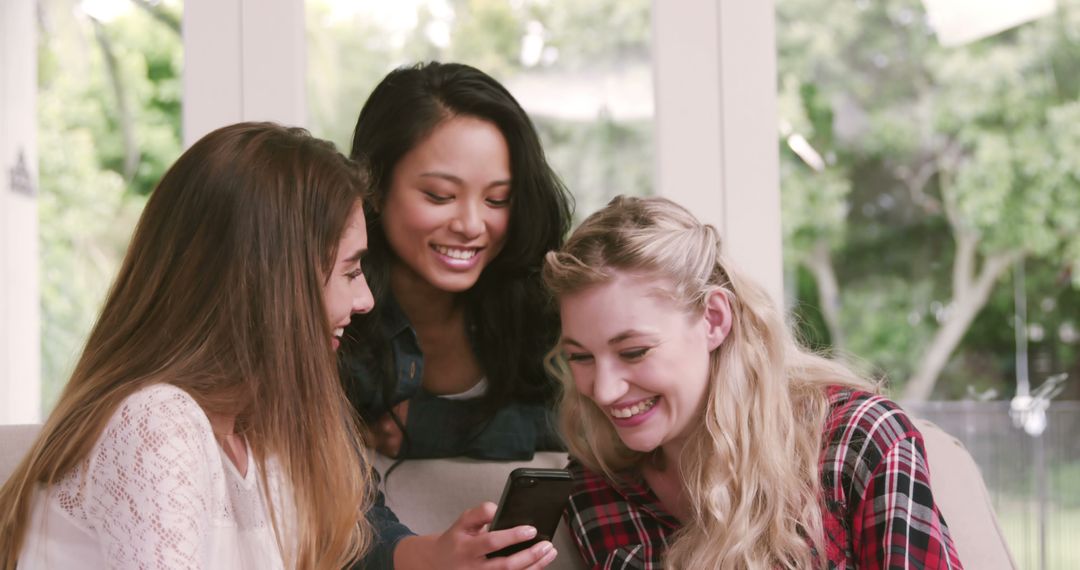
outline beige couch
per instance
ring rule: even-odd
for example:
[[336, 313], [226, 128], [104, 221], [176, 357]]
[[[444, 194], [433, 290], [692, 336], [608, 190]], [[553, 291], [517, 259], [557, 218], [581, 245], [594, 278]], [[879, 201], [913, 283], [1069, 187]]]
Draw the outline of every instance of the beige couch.
[[[439, 532], [449, 526], [463, 510], [486, 500], [497, 502], [507, 475], [519, 466], [560, 467], [565, 464], [565, 453], [540, 453], [531, 462], [482, 462], [462, 459], [407, 461], [398, 466], [383, 483], [388, 503], [404, 522], [419, 533]], [[932, 473], [935, 496], [948, 523], [963, 563], [968, 570], [1008, 570], [1016, 568], [992, 509], [988, 494], [977, 467], [964, 447], [955, 439], [930, 422], [919, 420], [917, 425], [924, 435]], [[32, 442], [38, 426], [0, 426], [0, 481], [5, 480]], [[584, 568], [563, 523], [559, 528], [554, 542], [560, 554], [550, 569], [569, 570]], [[376, 465], [383, 472], [390, 462], [381, 457]]]

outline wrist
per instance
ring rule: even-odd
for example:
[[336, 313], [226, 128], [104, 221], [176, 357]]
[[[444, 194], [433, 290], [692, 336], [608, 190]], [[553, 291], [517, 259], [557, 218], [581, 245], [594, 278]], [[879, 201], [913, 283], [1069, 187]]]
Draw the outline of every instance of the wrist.
[[398, 542], [393, 551], [393, 570], [423, 570], [437, 567], [436, 544], [438, 535], [428, 535], [420, 536], [413, 535], [404, 538]]

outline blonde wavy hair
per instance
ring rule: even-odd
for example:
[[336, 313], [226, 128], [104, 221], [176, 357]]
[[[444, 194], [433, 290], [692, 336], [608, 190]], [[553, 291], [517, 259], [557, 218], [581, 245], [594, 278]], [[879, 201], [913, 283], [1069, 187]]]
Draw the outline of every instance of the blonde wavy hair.
[[296, 524], [283, 525], [295, 534], [284, 536], [281, 515], [266, 496], [272, 524], [287, 565], [301, 569], [341, 569], [358, 558], [374, 535], [363, 515], [370, 501], [372, 473], [361, 446], [359, 424], [338, 379], [330, 326], [323, 298], [323, 285], [333, 266], [341, 234], [368, 184], [363, 169], [305, 131], [266, 123], [243, 123], [218, 129], [192, 145], [164, 175], [144, 209], [119, 272], [72, 375], [27, 457], [0, 489], [0, 569], [14, 569], [24, 540], [36, 489], [55, 485], [87, 458], [116, 409], [126, 397], [150, 384], [167, 383], [185, 390], [207, 413], [236, 416], [236, 431], [246, 436], [266, 494], [266, 461], [274, 459], [292, 493]]
[[[669, 199], [618, 197], [585, 220], [561, 249], [546, 255], [543, 279], [556, 298], [610, 281], [621, 271], [666, 280], [673, 298], [692, 314], [702, 314], [711, 291], [724, 290], [733, 312], [730, 334], [710, 356], [709, 385], [701, 417], [678, 459], [693, 518], [685, 521], [666, 552], [666, 568], [737, 569], [810, 568], [820, 566], [824, 554], [820, 473], [823, 428], [829, 405], [826, 388], [832, 384], [876, 392], [876, 387], [841, 364], [812, 353], [798, 345], [766, 290], [737, 272], [721, 252], [718, 232]], [[571, 455], [617, 486], [619, 471], [638, 468], [655, 454], [632, 451], [621, 442], [606, 414], [577, 390], [559, 346], [549, 352], [548, 368], [565, 386], [560, 404], [560, 426]]]

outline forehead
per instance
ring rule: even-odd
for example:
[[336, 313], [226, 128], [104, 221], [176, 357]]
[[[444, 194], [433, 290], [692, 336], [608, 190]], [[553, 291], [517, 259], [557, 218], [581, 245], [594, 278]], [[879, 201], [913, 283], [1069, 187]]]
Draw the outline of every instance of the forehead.
[[338, 247], [338, 259], [346, 259], [355, 254], [357, 250], [367, 248], [367, 236], [365, 218], [361, 205], [358, 201], [353, 207], [349, 215], [342, 233]]
[[682, 317], [685, 313], [672, 299], [669, 293], [673, 288], [673, 283], [665, 279], [622, 272], [616, 272], [612, 279], [562, 296], [559, 301], [564, 333], [575, 338], [579, 335], [586, 336], [603, 335], [612, 331], [619, 331], [644, 324], [659, 326], [674, 317]]
[[505, 167], [508, 150], [506, 139], [496, 125], [488, 120], [466, 115], [452, 117], [440, 122], [426, 136], [422, 138], [406, 153], [401, 162], [405, 166], [417, 166], [432, 162], [444, 167], [464, 167], [472, 165], [481, 165], [491, 168]]

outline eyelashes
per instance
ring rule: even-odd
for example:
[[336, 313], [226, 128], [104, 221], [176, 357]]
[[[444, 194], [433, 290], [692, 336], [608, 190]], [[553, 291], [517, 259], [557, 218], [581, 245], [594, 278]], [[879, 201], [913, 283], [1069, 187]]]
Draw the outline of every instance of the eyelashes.
[[[627, 362], [636, 362], [641, 360], [651, 351], [653, 347], [637, 347], [621, 351], [618, 354], [621, 359]], [[594, 361], [594, 355], [584, 352], [568, 352], [564, 354], [566, 359], [569, 363], [588, 363]]]

